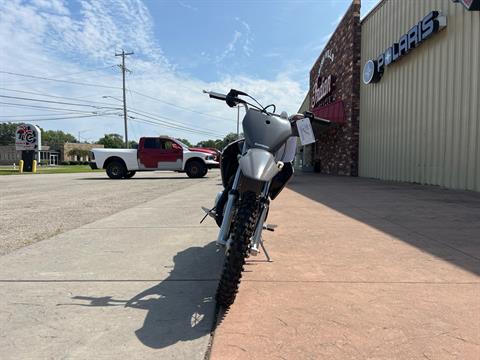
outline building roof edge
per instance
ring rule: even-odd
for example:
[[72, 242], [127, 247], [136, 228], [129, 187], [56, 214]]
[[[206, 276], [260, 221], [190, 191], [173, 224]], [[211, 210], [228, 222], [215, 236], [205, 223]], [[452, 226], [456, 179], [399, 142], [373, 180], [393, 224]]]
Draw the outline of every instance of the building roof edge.
[[378, 11], [378, 9], [382, 7], [387, 0], [379, 0], [379, 1], [364, 17], [360, 19], [360, 23], [362, 24], [365, 21], [372, 15], [377, 11]]

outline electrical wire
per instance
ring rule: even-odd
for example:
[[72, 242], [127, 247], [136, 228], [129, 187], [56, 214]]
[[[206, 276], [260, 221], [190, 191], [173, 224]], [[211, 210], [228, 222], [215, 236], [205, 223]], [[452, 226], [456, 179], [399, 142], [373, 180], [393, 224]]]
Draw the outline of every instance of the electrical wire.
[[186, 131], [208, 136], [224, 136], [223, 134], [217, 133], [213, 133], [207, 132], [200, 130], [187, 127], [177, 126], [171, 123], [160, 120], [153, 117], [145, 116], [139, 116], [141, 117], [135, 116], [137, 117], [133, 117], [133, 119], [140, 119], [148, 121], [153, 121], [157, 124], [174, 129], [181, 131]]
[[[19, 100], [33, 101], [37, 102], [53, 104], [57, 104], [75, 106], [83, 107], [104, 108], [109, 108], [107, 107], [101, 107], [94, 105], [92, 105], [77, 103], [62, 102], [56, 101], [47, 100], [31, 98], [18, 97], [14, 96], [0, 95], [1, 98], [5, 98]], [[110, 108], [113, 109], [118, 109], [118, 107], [116, 108]]]
[[179, 129], [186, 129], [204, 133], [205, 135], [209, 135], [216, 136], [220, 134], [216, 132], [211, 130], [201, 130], [195, 129], [180, 123], [173, 123], [165, 120], [170, 120], [172, 119], [161, 116], [157, 116], [153, 117], [136, 111], [130, 110], [130, 113], [133, 113], [153, 120], [160, 121], [171, 126], [175, 127]]
[[[55, 118], [37, 119], [31, 120], [32, 122], [43, 121], [49, 121], [64, 120], [73, 119], [88, 118], [102, 116], [106, 116], [113, 115], [115, 114], [97, 114], [95, 115], [85, 115], [81, 116], [63, 117]], [[13, 122], [21, 122], [30, 121], [28, 120], [16, 120], [10, 121], [0, 120], [0, 123]]]
[[67, 108], [60, 108], [44, 106], [37, 105], [21, 104], [16, 103], [0, 102], [0, 104], [4, 104], [4, 106], [11, 107], [23, 107], [28, 108], [43, 109], [47, 109], [55, 111], [70, 111], [80, 113], [86, 113], [90, 114], [96, 112], [94, 111], [90, 111], [82, 110]]
[[[168, 122], [169, 121], [173, 121], [174, 123], [173, 124], [187, 127], [191, 127], [190, 125], [183, 123], [169, 117], [164, 116], [137, 109], [130, 107], [130, 112], [135, 113], [139, 115], [144, 115], [144, 116], [148, 115], [156, 117]], [[209, 129], [203, 127], [203, 131], [214, 133], [217, 131]]]
[[51, 78], [32, 75], [23, 74], [11, 72], [4, 71], [0, 71], [0, 73], [4, 73], [6, 74], [24, 77], [33, 78], [41, 80], [60, 82], [64, 83], [68, 83], [78, 85], [89, 86], [101, 88], [106, 88], [111, 89], [122, 90], [122, 88], [98, 84], [90, 83], [78, 82], [66, 80], [56, 79]]
[[35, 117], [50, 116], [69, 115], [73, 115], [78, 114], [75, 112], [67, 112], [63, 113], [59, 113], [49, 114], [50, 113], [44, 114], [32, 114], [14, 115], [0, 115], [0, 118], [22, 118]]
[[[172, 128], [173, 127], [167, 125], [156, 122], [151, 120], [136, 118], [130, 120], [132, 121], [139, 122], [152, 125], [168, 128]], [[173, 128], [178, 131], [183, 132], [191, 133], [199, 135], [206, 135], [210, 136], [212, 135], [205, 134], [198, 131], [193, 130], [181, 129]], [[226, 135], [222, 135], [223, 138]]]
[[130, 90], [134, 93], [138, 95], [158, 102], [177, 108], [199, 114], [204, 116], [221, 119], [222, 120], [226, 120], [230, 121], [233, 119], [230, 119], [206, 113], [184, 107], [165, 101], [139, 92], [135, 90]]
[[[38, 92], [26, 91], [22, 90], [12, 89], [0, 87], [0, 90], [8, 91], [13, 92], [23, 93], [41, 96], [43, 97], [54, 98], [65, 99], [70, 100], [81, 101], [85, 101], [80, 98], [78, 98], [61, 96], [46, 94]], [[115, 106], [115, 104], [105, 102], [90, 100], [87, 102], [105, 105], [110, 105]]]
[[[43, 80], [49, 81], [53, 81], [72, 84], [77, 85], [89, 86], [103, 88], [122, 90], [122, 88], [98, 84], [71, 81], [67, 80], [63, 80], [45, 77], [19, 73], [4, 71], [0, 71], [2, 73], [17, 76], [33, 78]], [[139, 92], [135, 90], [131, 90], [132, 92], [149, 99], [174, 107], [187, 111], [193, 112], [201, 115], [230, 121], [231, 119], [226, 118], [211, 114], [206, 113], [192, 109], [180, 106], [164, 100]]]
[[[162, 119], [161, 121], [180, 130], [199, 131], [188, 126], [173, 119], [166, 117], [130, 108], [129, 112], [155, 120]], [[121, 110], [121, 108], [101, 107], [94, 106], [90, 105], [85, 105], [76, 103], [72, 103], [51, 101], [46, 101], [38, 99], [18, 97], [15, 97], [0, 95], [0, 97], [23, 100], [36, 101], [57, 104], [79, 106], [85, 106], [92, 107], [96, 109], [100, 108], [116, 110]], [[9, 104], [10, 106], [19, 107], [37, 108], [44, 109], [56, 110], [69, 111], [81, 112], [89, 114], [92, 114], [93, 112], [82, 111], [73, 109], [61, 108], [57, 108], [45, 106], [41, 106], [25, 104], [12, 103], [8, 103], [0, 102], [0, 104]], [[214, 136], [218, 136], [219, 133], [209, 129], [205, 129], [205, 131], [201, 131], [205, 135]], [[168, 120], [175, 121], [174, 123], [168, 121]]]
[[55, 79], [77, 75], [92, 72], [94, 72], [107, 69], [117, 67], [117, 65], [115, 64], [107, 66], [86, 70], [69, 73], [54, 75], [51, 76], [52, 79]]

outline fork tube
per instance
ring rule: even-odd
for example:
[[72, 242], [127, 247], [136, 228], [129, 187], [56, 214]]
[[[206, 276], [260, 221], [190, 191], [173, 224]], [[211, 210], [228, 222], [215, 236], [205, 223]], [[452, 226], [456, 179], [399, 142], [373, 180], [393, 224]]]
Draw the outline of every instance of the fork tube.
[[236, 199], [237, 195], [237, 189], [241, 171], [239, 166], [237, 170], [232, 188], [229, 193], [227, 203], [225, 207], [224, 215], [219, 233], [217, 240], [217, 243], [223, 243], [227, 240], [225, 236], [228, 236], [232, 219], [233, 205]]

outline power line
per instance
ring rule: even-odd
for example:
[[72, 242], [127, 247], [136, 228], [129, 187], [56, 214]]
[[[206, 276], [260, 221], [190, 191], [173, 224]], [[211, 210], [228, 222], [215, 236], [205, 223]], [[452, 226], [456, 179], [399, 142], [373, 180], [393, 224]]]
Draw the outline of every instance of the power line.
[[[41, 93], [39, 92], [26, 91], [22, 90], [12, 89], [0, 87], [0, 90], [8, 91], [13, 92], [24, 93], [29, 94], [36, 95], [49, 98], [55, 98], [71, 100], [80, 101], [85, 101], [80, 98], [79, 98], [60, 96], [54, 95]], [[114, 106], [115, 104], [105, 102], [90, 100], [87, 102], [105, 105], [110, 105]]]
[[[5, 98], [20, 100], [32, 101], [44, 103], [48, 103], [66, 105], [84, 107], [103, 108], [110, 108], [108, 107], [102, 107], [95, 105], [84, 104], [54, 101], [41, 99], [30, 98], [18, 97], [14, 96], [0, 95], [0, 97]], [[109, 107], [112, 109], [120, 109], [118, 108], [113, 108]]]
[[116, 87], [98, 84], [90, 83], [79, 82], [64, 80], [56, 79], [45, 77], [17, 73], [4, 71], [0, 71], [0, 73], [3, 73], [12, 75], [25, 77], [38, 79], [43, 80], [67, 83], [78, 85], [97, 87], [102, 88], [114, 89], [118, 90], [122, 88]]
[[80, 113], [84, 113], [91, 114], [96, 112], [94, 111], [90, 111], [82, 110], [67, 108], [62, 108], [43, 106], [38, 105], [20, 104], [16, 103], [0, 102], [0, 104], [4, 104], [4, 106], [13, 107], [21, 107], [32, 108], [45, 109], [57, 111], [70, 111]]
[[[103, 70], [115, 67], [117, 65], [111, 65], [109, 66], [103, 67], [87, 70], [71, 73], [62, 74], [58, 75], [54, 75], [50, 78], [55, 79], [76, 75]], [[15, 81], [15, 85], [20, 85], [18, 84], [25, 85], [33, 82], [29, 81]]]
[[[163, 122], [175, 127], [179, 129], [190, 130], [199, 130], [191, 128], [187, 125], [170, 118], [139, 110], [130, 108], [132, 113], [156, 120], [160, 119], [164, 119]], [[104, 107], [100, 107], [91, 105], [87, 105], [76, 103], [61, 102], [30, 98], [8, 96], [0, 95], [0, 97], [23, 100], [30, 101], [35, 101], [43, 103], [51, 103], [55, 104], [68, 105], [88, 107], [92, 107], [96, 109], [101, 108], [116, 110], [121, 110], [120, 108]], [[44, 106], [31, 105], [27, 104], [7, 103], [0, 102], [0, 103], [4, 104], [8, 104], [12, 106], [28, 107], [35, 108], [55, 110], [69, 111], [82, 112], [81, 110], [62, 108], [56, 108]], [[206, 129], [204, 131], [200, 130], [203, 134], [213, 136], [217, 136], [220, 134], [212, 130]], [[89, 114], [94, 112], [89, 112], [83, 111], [83, 112]], [[166, 120], [174, 121], [174, 123], [165, 121]]]
[[220, 133], [215, 132], [211, 130], [203, 130], [195, 129], [180, 123], [174, 123], [167, 121], [163, 119], [170, 120], [172, 119], [161, 116], [155, 116], [155, 117], [147, 115], [143, 113], [138, 112], [131, 109], [130, 112], [147, 118], [161, 122], [180, 129], [186, 129], [204, 133], [205, 135], [218, 136]]
[[133, 119], [130, 120], [133, 121], [134, 121], [148, 124], [162, 127], [171, 128], [178, 131], [182, 132], [193, 133], [199, 135], [206, 135], [211, 136], [213, 135], [205, 134], [196, 130], [180, 129], [167, 125], [157, 122], [151, 120], [136, 118]]
[[33, 117], [52, 116], [67, 115], [71, 115], [78, 114], [75, 112], [64, 112], [66, 113], [42, 114], [32, 114], [14, 115], [0, 115], [0, 118], [24, 118]]
[[135, 90], [131, 90], [132, 92], [136, 94], [155, 101], [174, 107], [194, 113], [196, 113], [205, 116], [216, 118], [223, 120], [228, 120], [230, 121], [231, 119], [226, 118], [215, 115], [210, 114], [184, 107], [165, 101], [139, 92]]
[[[139, 115], [143, 118], [150, 119], [151, 122], [153, 120], [160, 124], [164, 125], [168, 127], [173, 128], [180, 130], [184, 130], [193, 131], [197, 133], [201, 133], [205, 135], [214, 136], [218, 136], [221, 134], [217, 133], [214, 133], [200, 130], [184, 126], [176, 125], [157, 118], [144, 115]], [[139, 118], [137, 115], [134, 119]]]
[[[89, 86], [103, 88], [114, 89], [119, 90], [123, 88], [109, 86], [98, 84], [90, 83], [76, 82], [65, 80], [55, 79], [51, 78], [32, 75], [3, 71], [0, 71], [0, 73], [3, 73], [17, 76], [28, 77], [37, 79], [67, 83], [78, 85]], [[227, 120], [230, 121], [231, 119], [226, 118], [211, 114], [206, 113], [192, 109], [180, 106], [164, 100], [139, 92], [135, 90], [131, 90], [132, 92], [144, 97], [167, 105], [181, 109], [187, 111], [199, 114], [204, 116], [216, 118], [223, 120]]]
[[14, 120], [12, 121], [0, 120], [0, 123], [13, 122], [24, 122], [29, 121], [33, 122], [42, 121], [49, 121], [64, 120], [73, 119], [88, 118], [102, 116], [111, 116], [115, 114], [97, 114], [95, 115], [89, 115], [77, 116], [67, 117], [51, 118], [26, 120]]

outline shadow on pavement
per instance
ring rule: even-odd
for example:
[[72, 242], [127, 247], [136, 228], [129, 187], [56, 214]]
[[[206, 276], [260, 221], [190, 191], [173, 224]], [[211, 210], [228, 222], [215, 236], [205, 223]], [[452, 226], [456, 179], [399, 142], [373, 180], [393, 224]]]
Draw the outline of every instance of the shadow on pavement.
[[345, 215], [377, 229], [437, 257], [475, 274], [480, 275], [480, 194], [474, 192], [449, 190], [438, 187], [376, 180], [372, 179], [332, 176], [316, 174], [300, 173], [289, 184], [289, 189]]
[[100, 307], [121, 306], [144, 310], [147, 312], [143, 325], [135, 331], [136, 336], [144, 345], [157, 349], [166, 347], [181, 341], [193, 340], [208, 334], [212, 331], [215, 321], [215, 302], [214, 297], [223, 260], [223, 254], [217, 251], [216, 244], [213, 242], [203, 247], [192, 247], [178, 253], [174, 257], [174, 266], [169, 276], [158, 284], [141, 292], [129, 300], [118, 300], [111, 296], [96, 297], [84, 296], [73, 296], [72, 299], [86, 301], [90, 303], [71, 305]]

